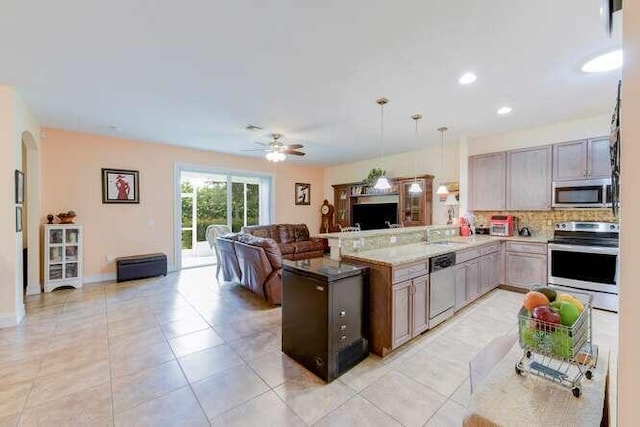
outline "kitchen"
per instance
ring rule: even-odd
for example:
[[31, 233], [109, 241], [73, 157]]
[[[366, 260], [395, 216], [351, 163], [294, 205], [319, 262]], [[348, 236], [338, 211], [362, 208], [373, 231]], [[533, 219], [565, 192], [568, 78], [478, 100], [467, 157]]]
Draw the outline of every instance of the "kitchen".
[[[472, 155], [462, 161], [465, 150], [460, 150], [461, 164], [470, 164], [467, 174], [461, 172], [461, 202], [473, 209], [478, 201], [483, 210], [473, 210], [476, 228], [490, 228], [492, 217], [498, 217], [496, 232], [507, 236], [488, 236], [475, 234], [470, 237], [461, 237], [459, 227], [433, 226], [327, 234], [331, 247], [338, 247], [344, 259], [367, 264], [371, 269], [371, 304], [370, 319], [372, 323], [370, 349], [374, 353], [392, 359], [423, 340], [425, 328], [438, 332], [451, 323], [443, 320], [456, 320], [458, 311], [464, 317], [465, 307], [474, 307], [478, 301], [486, 301], [491, 290], [500, 287], [522, 291], [534, 284], [551, 283], [566, 272], [559, 271], [553, 276], [552, 259], [568, 255], [556, 251], [547, 241], [570, 238], [587, 241], [589, 248], [594, 238], [616, 254], [606, 256], [600, 260], [613, 259], [613, 268], [607, 267], [606, 280], [617, 279], [618, 261], [616, 245], [618, 230], [615, 216], [607, 205], [608, 183], [584, 193], [585, 185], [575, 185], [577, 180], [584, 184], [598, 184], [588, 179], [587, 172], [578, 177], [566, 174], [566, 168], [558, 167], [559, 155], [554, 159], [554, 152], [562, 153], [566, 147], [578, 146], [587, 153], [578, 160], [588, 165], [608, 162], [608, 151], [596, 149], [609, 138], [585, 137], [581, 140]], [[436, 274], [430, 261], [441, 255], [455, 253], [455, 265], [450, 267], [454, 274], [448, 276], [448, 291], [434, 294], [433, 281]], [[617, 284], [612, 288], [594, 295], [612, 296], [614, 300], [605, 300], [604, 304], [608, 310], [617, 311]], [[479, 174], [492, 176], [493, 191], [488, 191], [486, 186], [472, 186]], [[558, 206], [577, 197], [582, 204], [590, 203], [596, 207]], [[443, 308], [432, 310], [430, 302], [443, 297], [449, 302]], [[465, 201], [463, 181], [467, 178], [469, 199]], [[425, 290], [420, 288], [425, 275], [431, 279]], [[522, 236], [518, 233], [526, 227], [531, 236]], [[584, 261], [570, 261], [571, 265], [584, 266]], [[593, 291], [582, 280], [580, 289]], [[606, 178], [594, 174], [593, 168], [591, 178], [601, 180]], [[609, 227], [599, 238], [598, 228]]]

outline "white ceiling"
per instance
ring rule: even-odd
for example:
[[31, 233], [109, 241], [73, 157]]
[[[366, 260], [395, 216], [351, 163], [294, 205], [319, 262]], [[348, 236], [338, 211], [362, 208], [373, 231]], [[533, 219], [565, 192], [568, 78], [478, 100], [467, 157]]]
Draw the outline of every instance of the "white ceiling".
[[[364, 0], [233, 0], [123, 0], [95, 1], [79, 0], [45, 1], [3, 0], [0, 15], [0, 82], [16, 86], [42, 125], [247, 155], [240, 150], [254, 148], [253, 140], [267, 141], [266, 133], [277, 131], [306, 146], [307, 157], [300, 161], [331, 164], [373, 157], [380, 154], [380, 111], [374, 100], [383, 95], [392, 101], [385, 108], [385, 153], [401, 152], [439, 142], [438, 126], [450, 126], [447, 141], [464, 135], [481, 136], [612, 111], [619, 71], [592, 76], [579, 71], [584, 60], [621, 45], [620, 29], [609, 39], [599, 21], [599, 0], [432, 0], [412, 1]], [[411, 114], [423, 113], [420, 144], [414, 142]], [[459, 86], [457, 77], [470, 70], [478, 74], [478, 82], [468, 87]], [[511, 115], [499, 118], [494, 111], [505, 103], [515, 108]], [[252, 134], [242, 129], [249, 123], [261, 125], [265, 131]]]

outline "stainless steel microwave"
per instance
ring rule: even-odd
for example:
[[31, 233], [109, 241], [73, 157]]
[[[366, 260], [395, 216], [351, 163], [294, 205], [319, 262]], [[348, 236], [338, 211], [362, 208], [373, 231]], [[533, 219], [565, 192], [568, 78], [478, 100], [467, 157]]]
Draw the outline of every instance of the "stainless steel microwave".
[[611, 189], [611, 179], [596, 179], [592, 180], [562, 181], [553, 182], [552, 188], [553, 198], [552, 207], [557, 208], [602, 208], [611, 207], [612, 194]]

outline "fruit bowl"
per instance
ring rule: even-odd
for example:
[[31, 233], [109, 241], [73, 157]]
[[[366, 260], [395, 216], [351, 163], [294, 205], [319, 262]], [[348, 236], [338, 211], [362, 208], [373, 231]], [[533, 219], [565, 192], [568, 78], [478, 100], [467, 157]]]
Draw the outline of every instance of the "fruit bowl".
[[76, 214], [70, 214], [72, 215], [66, 214], [61, 213], [56, 215], [59, 219], [61, 224], [73, 224], [76, 216]]

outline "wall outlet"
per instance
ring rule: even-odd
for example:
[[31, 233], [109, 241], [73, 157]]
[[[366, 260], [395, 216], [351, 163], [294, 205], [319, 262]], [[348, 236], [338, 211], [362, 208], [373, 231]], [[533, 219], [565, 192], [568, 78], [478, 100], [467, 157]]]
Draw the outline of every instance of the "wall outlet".
[[552, 221], [551, 219], [547, 219], [546, 224], [547, 226], [551, 226], [552, 225]]
[[113, 262], [114, 260], [114, 256], [112, 255], [106, 255], [106, 261], [109, 262]]
[[397, 237], [393, 235], [391, 236], [390, 237], [390, 243], [396, 243], [397, 241]]
[[361, 240], [354, 240], [353, 243], [353, 248], [358, 248], [362, 247], [362, 243]]

